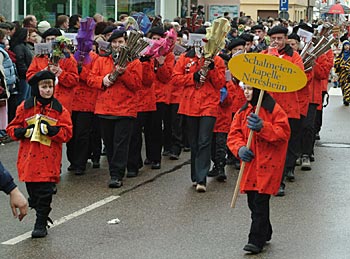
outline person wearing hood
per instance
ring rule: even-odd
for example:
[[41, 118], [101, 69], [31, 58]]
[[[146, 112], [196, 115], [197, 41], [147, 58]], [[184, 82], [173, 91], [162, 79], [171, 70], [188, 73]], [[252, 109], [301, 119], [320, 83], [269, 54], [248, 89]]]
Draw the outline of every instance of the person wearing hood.
[[32, 234], [32, 238], [39, 238], [47, 236], [47, 221], [51, 221], [49, 215], [51, 208], [52, 197], [56, 192], [56, 185], [59, 181], [60, 177], [62, 154], [62, 143], [67, 142], [72, 136], [72, 124], [70, 114], [64, 106], [54, 97], [55, 83], [55, 74], [46, 70], [37, 73], [29, 80], [32, 96], [20, 104], [17, 109], [15, 118], [10, 123], [7, 128], [7, 132], [12, 139], [20, 142], [17, 165], [19, 180], [25, 182], [27, 191], [29, 196], [29, 206], [36, 210], [36, 220]]
[[334, 63], [335, 70], [336, 74], [337, 72], [339, 85], [341, 88], [343, 96], [343, 103], [345, 106], [349, 106], [350, 100], [350, 85], [349, 78], [350, 72], [349, 74], [350, 68], [350, 43], [348, 40], [344, 40], [342, 44], [342, 49], [341, 53], [337, 56]]
[[33, 59], [33, 55], [31, 51], [26, 44], [28, 37], [28, 28], [22, 28], [16, 31], [10, 42], [10, 49], [15, 53], [16, 57], [16, 64], [19, 80], [19, 93], [17, 97], [17, 106], [24, 100], [30, 97], [30, 88], [26, 80], [26, 73]]
[[[247, 194], [248, 207], [251, 211], [251, 217], [252, 221], [248, 238], [248, 244], [244, 246], [243, 250], [251, 253], [256, 254], [261, 252], [266, 242], [271, 240], [272, 236], [272, 229], [270, 218], [269, 200], [271, 195], [275, 195], [279, 190], [284, 168], [285, 159], [290, 133], [290, 129], [287, 114], [281, 107], [269, 94], [265, 92], [263, 98], [259, 114], [255, 114], [257, 106], [260, 90], [248, 85], [244, 85], [244, 92], [247, 102], [234, 116], [228, 136], [227, 144], [232, 153], [246, 163], [241, 182], [240, 183], [240, 192]], [[251, 130], [253, 131], [253, 136], [250, 148], [246, 147], [249, 135]]]

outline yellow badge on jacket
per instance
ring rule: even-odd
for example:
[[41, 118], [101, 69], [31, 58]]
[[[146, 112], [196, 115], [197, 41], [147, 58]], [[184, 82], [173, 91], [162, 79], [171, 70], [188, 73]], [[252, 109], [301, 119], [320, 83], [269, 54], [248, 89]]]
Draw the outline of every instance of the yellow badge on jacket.
[[294, 64], [284, 59], [272, 55], [257, 53], [248, 53], [246, 54], [241, 54], [234, 57], [229, 61], [228, 67], [233, 76], [244, 83], [265, 91], [272, 92], [291, 92], [296, 91], [304, 87], [307, 82], [307, 78], [303, 70]]

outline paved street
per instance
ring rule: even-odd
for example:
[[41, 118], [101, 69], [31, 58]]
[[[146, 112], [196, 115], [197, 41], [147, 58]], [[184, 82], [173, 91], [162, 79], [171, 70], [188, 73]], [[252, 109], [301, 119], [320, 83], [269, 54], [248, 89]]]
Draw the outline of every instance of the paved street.
[[[85, 176], [77, 176], [66, 171], [68, 165], [65, 154], [62, 167], [62, 179], [52, 205], [53, 209], [50, 217], [57, 222], [46, 238], [34, 240], [27, 238], [32, 230], [35, 218], [34, 211], [29, 211], [29, 215], [20, 223], [12, 219], [7, 197], [0, 193], [0, 258], [124, 258], [172, 258], [208, 258], [212, 259], [237, 258], [286, 258], [290, 259], [331, 258], [342, 259], [350, 258], [350, 199], [350, 165], [348, 161], [350, 156], [350, 107], [344, 107], [338, 89], [331, 89], [330, 105], [325, 109], [324, 123], [315, 152], [316, 162], [312, 163], [312, 171], [296, 171], [296, 182], [287, 184], [286, 197], [271, 197], [271, 219], [274, 232], [271, 243], [257, 256], [246, 255], [242, 248], [246, 244], [250, 223], [250, 215], [245, 195], [240, 195], [235, 209], [229, 208], [238, 171], [227, 165], [228, 179], [227, 183], [220, 183], [210, 178], [206, 193], [197, 193], [191, 185], [190, 176], [189, 153], [182, 153], [180, 161], [164, 159], [160, 170], [152, 170], [144, 166], [139, 177], [125, 180], [124, 185], [121, 189], [107, 189], [108, 174], [106, 160], [103, 156], [101, 169], [88, 169]], [[13, 142], [0, 147], [0, 159], [16, 179], [16, 162], [18, 143]], [[118, 218], [120, 224], [110, 224], [106, 222]], [[27, 196], [23, 183], [19, 183], [20, 188]]]

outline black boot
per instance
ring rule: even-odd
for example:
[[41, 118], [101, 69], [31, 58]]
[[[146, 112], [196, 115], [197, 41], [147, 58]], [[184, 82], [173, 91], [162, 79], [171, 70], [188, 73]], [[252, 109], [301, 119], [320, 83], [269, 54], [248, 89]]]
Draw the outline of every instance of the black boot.
[[48, 216], [49, 213], [45, 213], [43, 214], [37, 213], [36, 216], [36, 221], [34, 226], [34, 230], [32, 232], [32, 238], [42, 238], [46, 236], [47, 234], [48, 220], [52, 225], [53, 223], [52, 221]]
[[216, 179], [217, 181], [221, 182], [225, 182], [227, 178], [226, 174], [225, 173], [225, 164], [221, 163], [220, 163], [217, 168], [218, 175]]
[[215, 167], [215, 163], [214, 165], [210, 171], [209, 170], [208, 177], [214, 177], [218, 176], [218, 171], [216, 165]]

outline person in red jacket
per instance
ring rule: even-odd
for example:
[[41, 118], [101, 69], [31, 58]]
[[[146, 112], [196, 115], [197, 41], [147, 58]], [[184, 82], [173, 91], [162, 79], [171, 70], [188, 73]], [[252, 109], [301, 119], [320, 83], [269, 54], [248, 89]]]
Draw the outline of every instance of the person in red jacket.
[[[94, 62], [91, 73], [88, 77], [88, 85], [100, 89], [98, 94], [94, 113], [100, 117], [101, 129], [102, 137], [106, 147], [107, 160], [109, 165], [110, 179], [107, 185], [111, 188], [120, 188], [123, 184], [123, 179], [127, 165], [129, 145], [135, 119], [137, 115], [137, 102], [136, 93], [141, 87], [142, 71], [142, 67], [141, 63], [138, 59], [128, 63], [125, 67], [118, 64], [118, 60], [120, 52], [120, 48], [126, 44], [126, 31], [116, 30], [109, 39], [111, 50], [111, 54], [107, 56], [101, 56]], [[112, 76], [116, 76], [114, 80]]]
[[32, 97], [31, 97], [18, 106], [15, 117], [7, 127], [7, 131], [11, 138], [20, 142], [17, 165], [19, 180], [25, 182], [29, 198], [29, 206], [35, 209], [36, 213], [36, 220], [32, 234], [33, 239], [47, 236], [47, 221], [53, 222], [49, 218], [49, 214], [51, 210], [52, 195], [57, 192], [56, 185], [60, 179], [60, 171], [62, 156], [62, 143], [68, 142], [72, 135], [72, 124], [70, 114], [67, 110], [58, 100], [53, 97], [54, 89], [55, 76], [51, 71], [43, 70], [32, 76], [29, 82], [31, 87]]
[[[240, 184], [240, 191], [247, 194], [248, 207], [251, 211], [251, 226], [248, 238], [248, 244], [244, 246], [244, 250], [255, 254], [261, 252], [266, 241], [270, 241], [272, 236], [272, 227], [270, 221], [270, 216], [269, 204], [270, 196], [274, 195], [278, 192], [283, 173], [285, 160], [290, 133], [290, 129], [287, 115], [278, 103], [267, 93], [265, 93], [263, 99], [260, 111], [258, 115], [254, 114], [256, 107], [260, 90], [251, 87], [246, 85], [244, 92], [248, 102], [235, 114], [228, 137], [227, 145], [231, 151], [246, 163], [245, 169]], [[249, 149], [246, 146], [250, 130], [254, 131], [251, 145]]]
[[216, 177], [216, 180], [220, 182], [225, 182], [227, 178], [225, 171], [226, 162], [227, 148], [226, 141], [227, 143], [227, 137], [230, 127], [232, 119], [232, 104], [234, 101], [234, 85], [231, 78], [227, 78], [226, 85], [220, 89], [220, 103], [218, 106], [218, 114], [213, 133], [211, 148], [211, 159], [214, 164], [212, 170], [208, 174], [209, 177]]
[[[26, 75], [27, 81], [38, 72], [42, 70], [48, 70], [54, 73], [58, 80], [54, 94], [56, 99], [70, 112], [72, 111], [72, 103], [74, 96], [74, 87], [79, 83], [79, 77], [77, 67], [77, 63], [73, 56], [69, 54], [69, 57], [63, 58], [59, 60], [58, 64], [52, 64], [50, 61], [49, 55], [40, 55], [33, 58], [32, 62], [27, 71]], [[46, 43], [54, 41], [62, 33], [56, 28], [50, 28], [43, 34], [43, 38]]]
[[[181, 55], [175, 66], [173, 75], [174, 79], [174, 86], [183, 87], [183, 93], [178, 113], [186, 115], [188, 133], [191, 149], [191, 177], [193, 184], [198, 192], [206, 192], [206, 178], [210, 168], [210, 158], [212, 134], [218, 112], [217, 107], [220, 101], [220, 90], [226, 82], [225, 77], [225, 72], [226, 68], [224, 62], [219, 56], [215, 56], [212, 60], [205, 60], [202, 54], [202, 48], [197, 46], [186, 53]], [[200, 72], [203, 66], [209, 68], [207, 75], [203, 76]]]
[[[289, 119], [289, 124], [291, 129], [291, 133], [288, 148], [285, 165], [284, 176], [281, 182], [280, 190], [277, 194], [277, 196], [285, 196], [285, 184], [284, 180], [287, 175], [290, 175], [290, 172], [294, 172], [295, 163], [299, 155], [299, 145], [300, 113], [300, 109], [299, 100], [297, 92], [277, 93], [275, 92], [270, 94], [287, 114]], [[267, 32], [270, 37], [270, 46], [267, 50], [260, 52], [265, 54], [272, 53], [277, 53], [279, 57], [291, 62], [298, 66], [303, 70], [304, 70], [303, 62], [299, 54], [290, 47], [287, 43], [288, 37], [287, 38], [288, 28], [281, 26], [275, 26]], [[276, 52], [273, 51], [271, 50], [276, 50]]]

